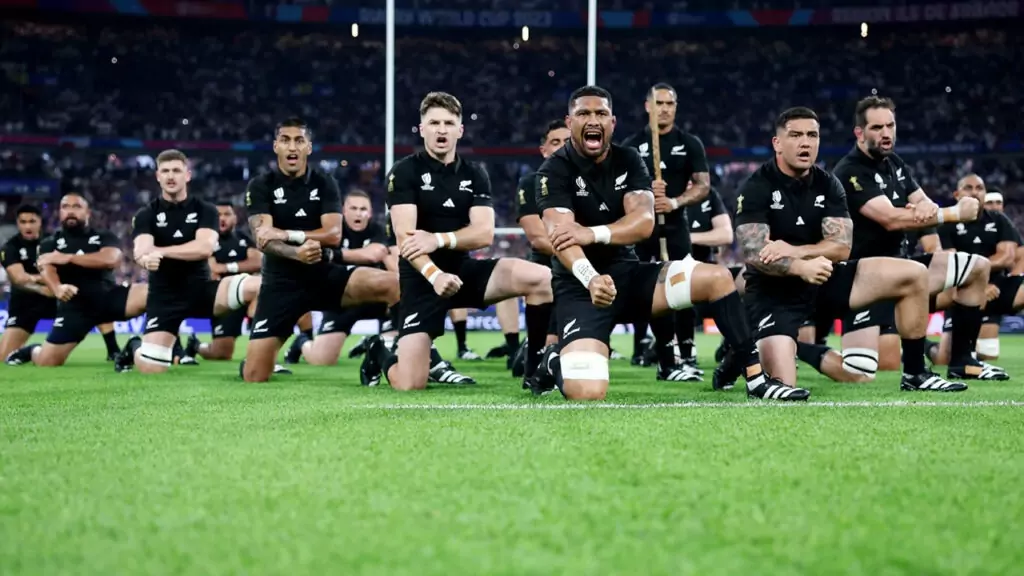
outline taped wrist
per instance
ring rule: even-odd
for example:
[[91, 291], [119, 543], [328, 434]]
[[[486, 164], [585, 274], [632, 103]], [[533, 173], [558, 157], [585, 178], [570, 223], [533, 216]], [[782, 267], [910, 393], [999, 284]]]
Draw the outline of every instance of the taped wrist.
[[960, 208], [958, 204], [954, 206], [940, 209], [937, 214], [937, 220], [938, 224], [942, 224], [946, 222], [960, 222]]
[[595, 238], [595, 242], [601, 244], [609, 244], [611, 240], [611, 229], [607, 226], [595, 226], [589, 228], [594, 234]]
[[585, 288], [589, 288], [589, 284], [591, 280], [599, 275], [599, 274], [588, 259], [582, 258], [575, 261], [572, 265], [572, 271], [575, 277], [582, 283]]
[[419, 272], [429, 281], [432, 286], [434, 284], [437, 278], [441, 274], [441, 270], [432, 262], [427, 262]]
[[287, 233], [289, 243], [299, 245], [303, 244], [305, 242], [306, 236], [303, 231], [299, 231], [289, 230]]

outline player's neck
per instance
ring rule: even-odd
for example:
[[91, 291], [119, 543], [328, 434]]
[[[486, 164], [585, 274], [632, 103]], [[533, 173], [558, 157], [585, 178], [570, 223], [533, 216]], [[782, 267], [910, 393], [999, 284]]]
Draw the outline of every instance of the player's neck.
[[776, 164], [780, 172], [794, 179], [801, 179], [806, 177], [809, 173], [811, 169], [803, 170], [798, 170], [793, 168], [784, 161], [783, 161], [776, 157]]
[[661, 128], [660, 125], [658, 131], [659, 135], [665, 135], [671, 132], [672, 132], [675, 127], [675, 123], [673, 123]]
[[184, 202], [187, 198], [187, 189], [184, 189], [177, 195], [169, 193], [163, 190], [160, 197], [167, 202], [174, 204], [178, 204]]
[[445, 165], [452, 164], [455, 160], [456, 152], [454, 148], [446, 153], [442, 154], [439, 154], [433, 151], [428, 148], [426, 148], [427, 155]]
[[308, 164], [302, 165], [298, 170], [291, 174], [279, 161], [277, 165], [280, 172], [285, 176], [293, 179], [305, 176], [306, 172], [308, 169]]
[[866, 144], [860, 143], [858, 141], [857, 146], [858, 150], [866, 156], [874, 160], [878, 161], [883, 159], [883, 157], [879, 155], [877, 156], [873, 154], [871, 150], [866, 147]]
[[607, 147], [598, 157], [594, 158], [587, 156], [581, 148], [574, 142], [570, 142], [569, 146], [572, 146], [576, 154], [581, 157], [586, 159], [591, 160], [596, 164], [603, 162], [607, 157], [610, 151], [610, 146]]

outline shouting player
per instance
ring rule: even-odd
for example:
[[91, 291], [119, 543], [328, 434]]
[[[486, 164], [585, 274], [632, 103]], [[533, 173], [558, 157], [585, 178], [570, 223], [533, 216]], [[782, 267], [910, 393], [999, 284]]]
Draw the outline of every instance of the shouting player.
[[241, 367], [242, 377], [249, 382], [267, 381], [275, 367], [275, 357], [301, 316], [312, 310], [332, 311], [372, 303], [393, 303], [398, 299], [398, 284], [395, 274], [369, 267], [358, 267], [351, 270], [341, 265], [330, 264], [323, 259], [323, 248], [337, 248], [341, 245], [342, 223], [340, 192], [334, 178], [309, 165], [308, 160], [312, 150], [312, 133], [301, 119], [292, 118], [280, 123], [276, 129], [273, 148], [278, 160], [275, 169], [250, 181], [246, 193], [250, 227], [264, 256], [262, 281], [245, 360]]
[[551, 301], [550, 271], [541, 265], [515, 258], [471, 259], [468, 252], [489, 246], [493, 241], [494, 219], [489, 178], [483, 170], [470, 164], [457, 154], [456, 145], [463, 132], [461, 103], [451, 94], [432, 91], [421, 102], [419, 130], [426, 148], [395, 163], [388, 177], [388, 207], [402, 258], [399, 263], [401, 287], [401, 321], [396, 358], [377, 337], [371, 344], [361, 371], [365, 378], [383, 372], [394, 389], [401, 390], [423, 389], [427, 385], [431, 340], [443, 333], [447, 310], [461, 308], [485, 308], [488, 304], [524, 295], [529, 303], [547, 303]]
[[0, 341], [0, 358], [6, 358], [8, 354], [23, 346], [35, 330], [37, 323], [43, 319], [53, 319], [56, 308], [56, 301], [40, 275], [36, 265], [42, 233], [42, 214], [38, 207], [23, 204], [16, 212], [17, 233], [0, 248], [0, 262], [10, 278], [11, 292], [6, 326]]
[[[648, 239], [654, 228], [655, 201], [650, 177], [637, 149], [611, 143], [615, 124], [610, 93], [598, 86], [585, 86], [574, 91], [569, 100], [566, 122], [571, 132], [570, 142], [546, 160], [539, 170], [536, 197], [556, 258], [552, 263], [557, 320], [562, 350], [558, 360], [550, 352], [542, 363], [542, 371], [552, 372], [564, 396], [572, 400], [597, 400], [605, 398], [609, 384], [609, 338], [617, 322], [640, 322], [703, 302], [735, 350], [750, 351], [752, 344], [742, 304], [727, 268], [699, 263], [690, 256], [665, 263], [639, 262], [631, 246]], [[747, 367], [748, 386], [752, 395], [761, 397], [778, 387], [755, 363]], [[668, 346], [657, 350], [664, 364], [666, 354], [674, 361], [674, 351]], [[658, 197], [663, 198], [664, 187], [661, 183]], [[725, 374], [733, 380], [739, 375]]]
[[115, 282], [113, 271], [120, 265], [122, 258], [118, 237], [110, 231], [94, 229], [89, 224], [91, 214], [88, 202], [81, 194], [69, 193], [61, 198], [59, 206], [61, 229], [41, 242], [38, 263], [41, 279], [58, 301], [53, 326], [44, 344], [34, 344], [23, 347], [9, 354], [6, 359], [8, 364], [16, 365], [32, 362], [39, 366], [59, 366], [64, 364], [72, 352], [93, 328], [101, 324], [133, 318], [143, 313], [149, 287], [145, 284], [119, 285]]

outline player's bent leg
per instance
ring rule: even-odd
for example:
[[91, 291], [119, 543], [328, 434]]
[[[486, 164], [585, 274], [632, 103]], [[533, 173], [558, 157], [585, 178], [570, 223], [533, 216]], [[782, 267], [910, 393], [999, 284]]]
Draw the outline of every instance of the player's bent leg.
[[276, 357], [285, 340], [275, 337], [250, 339], [247, 346], [245, 359], [242, 368], [242, 377], [245, 382], [256, 383], [267, 382], [275, 371]]
[[430, 360], [432, 340], [428, 334], [423, 332], [403, 335], [397, 342], [397, 358], [402, 360], [382, 367], [392, 388], [398, 391], [424, 390], [427, 386], [430, 366]]
[[31, 336], [31, 332], [25, 329], [8, 324], [0, 339], [0, 358], [6, 359], [8, 355], [24, 346]]
[[399, 296], [399, 283], [398, 274], [368, 267], [357, 267], [352, 269], [345, 287], [341, 300], [341, 306], [345, 308], [362, 304], [377, 303], [392, 305], [398, 302]]
[[332, 332], [334, 333], [321, 334], [317, 335], [313, 340], [304, 342], [302, 346], [302, 356], [308, 364], [312, 365], [325, 366], [337, 364], [342, 349], [347, 337], [347, 333], [341, 332]]
[[[883, 327], [879, 339], [878, 370], [883, 372], [890, 371], [897, 371], [901, 369], [901, 340], [899, 334], [885, 331], [887, 327]], [[895, 331], [895, 325], [890, 329]]]
[[494, 303], [517, 296], [524, 296], [528, 305], [550, 303], [553, 299], [551, 285], [551, 272], [550, 268], [526, 260], [515, 258], [499, 258], [495, 264], [492, 272], [487, 282], [483, 297], [486, 303]]
[[999, 329], [1001, 324], [995, 323], [983, 323], [978, 338], [976, 349], [977, 355], [980, 360], [994, 360], [998, 359], [1000, 352]]
[[595, 339], [582, 338], [570, 342], [564, 346], [560, 353], [560, 365], [562, 380], [562, 392], [566, 399], [584, 401], [605, 399], [609, 385], [608, 348], [603, 342]]
[[134, 353], [134, 359], [135, 365], [139, 372], [146, 374], [165, 373], [173, 363], [173, 346], [177, 338], [176, 334], [168, 332], [151, 332], [143, 335], [141, 345]]
[[125, 306], [125, 318], [134, 318], [144, 313], [148, 296], [149, 288], [148, 284], [132, 284], [129, 288], [128, 295]]
[[73, 351], [77, 346], [79, 342], [60, 344], [55, 344], [48, 342], [44, 342], [41, 346], [37, 345], [31, 348], [31, 360], [37, 367], [56, 367], [63, 366]]
[[222, 337], [215, 338], [211, 341], [199, 347], [198, 354], [203, 358], [207, 360], [229, 360], [233, 358], [235, 349], [236, 341], [236, 337]]
[[797, 342], [789, 336], [775, 335], [760, 339], [756, 344], [761, 363], [765, 371], [773, 377], [788, 386], [795, 386], [797, 380], [795, 359], [797, 350]]
[[801, 326], [799, 330], [797, 339], [798, 343], [813, 344], [816, 342], [816, 333], [815, 326], [812, 322]]
[[221, 280], [218, 284], [212, 313], [216, 318], [247, 306], [258, 297], [261, 284], [261, 277], [257, 275], [251, 275], [242, 273], [229, 276]]

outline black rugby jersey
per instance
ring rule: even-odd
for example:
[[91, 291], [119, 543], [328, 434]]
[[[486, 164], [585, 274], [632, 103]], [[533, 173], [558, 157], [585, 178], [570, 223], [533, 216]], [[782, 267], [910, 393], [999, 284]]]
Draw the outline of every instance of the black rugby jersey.
[[[521, 224], [521, 219], [526, 216], [541, 216], [540, 212], [537, 207], [536, 196], [537, 185], [539, 176], [537, 172], [530, 172], [519, 179], [517, 189], [516, 204], [517, 208], [516, 215], [516, 222]], [[551, 261], [551, 257], [536, 250], [531, 250], [531, 261], [544, 264], [550, 266]]]
[[[354, 250], [363, 248], [375, 243], [388, 246], [388, 239], [384, 227], [375, 222], [370, 221], [364, 229], [360, 231], [356, 231], [349, 226], [347, 222], [343, 222], [343, 227], [341, 248], [335, 251], [333, 258], [334, 264], [356, 264], [343, 261], [343, 250]], [[379, 263], [372, 266], [383, 269], [384, 267], [383, 263]]]
[[[195, 240], [199, 229], [208, 229], [217, 233], [219, 220], [216, 206], [189, 194], [183, 202], [175, 203], [159, 197], [140, 209], [132, 219], [132, 239], [144, 234], [152, 235], [155, 248], [179, 246]], [[148, 273], [149, 283], [154, 286], [183, 285], [198, 281], [204, 281], [210, 279], [210, 272], [208, 259], [189, 261], [167, 258], [163, 258], [158, 269]]]
[[[842, 187], [834, 176], [814, 165], [806, 178], [796, 179], [782, 173], [774, 158], [765, 163], [742, 184], [738, 192], [736, 214], [736, 227], [753, 224], [768, 224], [769, 240], [781, 240], [795, 246], [813, 245], [823, 240], [822, 222], [826, 218], [849, 218], [846, 199]], [[744, 274], [747, 280], [748, 290], [765, 292], [791, 299], [803, 297], [809, 288], [817, 288], [796, 276], [772, 276], [764, 273], [753, 266], [747, 266]]]
[[[588, 227], [612, 224], [625, 215], [623, 201], [628, 192], [651, 190], [651, 178], [636, 149], [612, 144], [606, 158], [600, 163], [579, 154], [572, 144], [568, 144], [547, 158], [538, 171], [536, 194], [537, 208], [541, 211], [557, 208], [572, 210], [578, 224]], [[631, 246], [592, 244], [581, 249], [598, 272], [604, 273], [612, 263], [639, 259]], [[552, 265], [554, 273], [571, 274], [557, 258], [552, 258]]]
[[[453, 232], [470, 225], [470, 208], [475, 207], [492, 207], [491, 186], [489, 178], [481, 168], [466, 161], [456, 154], [454, 161], [446, 165], [432, 157], [424, 150], [396, 161], [388, 177], [387, 205], [389, 209], [399, 205], [415, 205], [417, 209], [416, 229], [433, 233]], [[440, 269], [451, 272], [455, 271], [464, 259], [468, 258], [468, 253], [457, 249], [441, 248], [430, 254], [431, 259]], [[412, 267], [404, 258], [399, 261], [399, 267]]]
[[[666, 183], [666, 196], [670, 198], [678, 197], [685, 192], [694, 173], [709, 172], [709, 167], [705, 149], [700, 139], [674, 126], [668, 133], [660, 135], [659, 142], [662, 170], [662, 178]], [[666, 232], [689, 252], [691, 247], [686, 207], [680, 208], [664, 215]], [[641, 131], [627, 138], [621, 145], [637, 149], [652, 178], [655, 173], [653, 161], [651, 130], [648, 126]]]
[[[218, 247], [214, 254], [215, 261], [220, 264], [225, 264], [241, 262], [247, 259], [247, 253], [249, 248], [256, 248], [256, 245], [248, 235], [236, 229], [232, 229], [219, 235]], [[225, 276], [231, 274], [226, 272]]]
[[[728, 213], [717, 190], [712, 187], [707, 198], [700, 202], [686, 207], [686, 216], [689, 223], [689, 232], [706, 232], [713, 229], [712, 218]], [[709, 263], [713, 262], [716, 248], [694, 244], [691, 249], [691, 254], [697, 261]]]
[[[992, 256], [996, 253], [998, 244], [1002, 242], [1013, 242], [1016, 246], [1017, 242], [1013, 225], [1004, 214], [990, 210], [981, 210], [978, 219], [972, 222], [944, 223], [937, 228], [942, 248], [979, 255], [987, 258]], [[993, 276], [1006, 273], [1006, 270], [993, 270]]]
[[898, 257], [907, 252], [906, 246], [911, 242], [906, 232], [900, 230], [888, 231], [879, 223], [861, 214], [860, 209], [872, 199], [879, 196], [886, 196], [895, 208], [904, 208], [908, 203], [908, 197], [920, 187], [901, 158], [895, 154], [879, 159], [867, 155], [856, 146], [839, 161], [833, 170], [834, 175], [839, 179], [846, 193], [849, 211], [853, 222], [853, 241], [850, 259], [869, 257]]
[[[273, 227], [281, 230], [312, 231], [321, 228], [321, 217], [326, 214], [341, 214], [341, 200], [339, 188], [334, 178], [311, 166], [307, 166], [306, 173], [293, 179], [277, 169], [253, 179], [247, 184], [246, 205], [250, 216], [268, 214], [273, 220]], [[323, 274], [328, 264], [326, 260], [311, 265], [292, 259], [264, 253], [262, 274], [266, 276], [297, 279]]]
[[39, 273], [36, 263], [39, 252], [40, 239], [29, 240], [24, 238], [21, 234], [16, 234], [0, 247], [0, 265], [7, 268], [15, 264], [21, 264], [26, 274], [34, 275]]
[[[120, 248], [118, 237], [109, 231], [80, 226], [69, 230], [60, 230], [40, 242], [40, 255], [55, 251], [66, 254], [84, 255], [96, 253], [106, 247]], [[61, 283], [76, 286], [80, 292], [99, 292], [108, 290], [116, 286], [113, 270], [87, 268], [72, 264], [55, 266]]]

